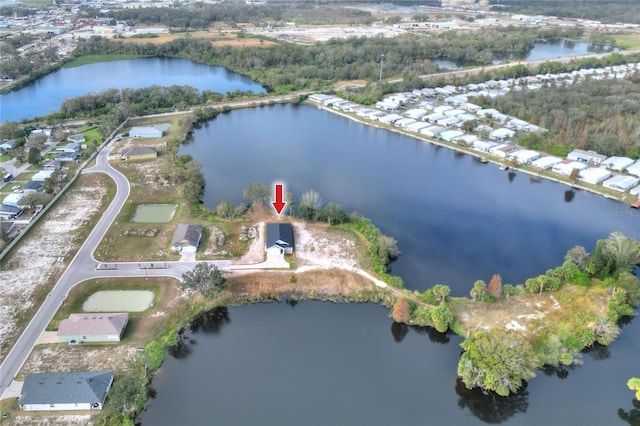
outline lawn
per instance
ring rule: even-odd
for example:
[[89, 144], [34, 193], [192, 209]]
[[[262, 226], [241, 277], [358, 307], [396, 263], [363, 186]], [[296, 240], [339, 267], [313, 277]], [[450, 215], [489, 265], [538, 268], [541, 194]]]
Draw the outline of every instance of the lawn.
[[84, 136], [87, 144], [93, 144], [95, 140], [96, 141], [95, 145], [98, 145], [102, 143], [103, 139], [102, 135], [100, 133], [98, 128], [94, 127], [83, 132], [82, 133]]
[[625, 33], [623, 34], [619, 34], [614, 36], [617, 44], [621, 48], [627, 50], [640, 50], [640, 33]]
[[67, 68], [77, 67], [89, 64], [96, 63], [140, 58], [145, 56], [138, 55], [128, 54], [130, 55], [122, 54], [97, 54], [93, 55], [90, 55], [79, 57], [68, 63], [62, 67]]

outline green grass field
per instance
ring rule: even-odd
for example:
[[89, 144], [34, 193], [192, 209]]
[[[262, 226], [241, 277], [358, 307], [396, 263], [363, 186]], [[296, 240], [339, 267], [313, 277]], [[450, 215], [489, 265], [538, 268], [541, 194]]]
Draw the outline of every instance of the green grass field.
[[95, 140], [98, 144], [102, 143], [103, 139], [103, 138], [99, 131], [97, 127], [96, 127], [83, 132], [82, 134], [84, 135], [87, 144], [91, 144]]
[[121, 54], [117, 55], [111, 54], [98, 54], [94, 55], [90, 55], [79, 57], [68, 63], [63, 66], [65, 68], [69, 68], [81, 66], [94, 63], [107, 62], [120, 60], [133, 59], [143, 57], [139, 55], [127, 55]]
[[615, 35], [615, 39], [617, 44], [623, 49], [628, 50], [640, 50], [640, 33], [627, 33], [623, 34]]

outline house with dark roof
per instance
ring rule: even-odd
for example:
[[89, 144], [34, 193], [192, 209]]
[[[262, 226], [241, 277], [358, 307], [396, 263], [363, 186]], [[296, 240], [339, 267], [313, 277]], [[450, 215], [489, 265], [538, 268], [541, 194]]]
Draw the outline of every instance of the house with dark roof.
[[181, 223], [176, 228], [171, 245], [172, 252], [178, 253], [182, 252], [195, 253], [199, 246], [202, 236], [202, 225], [187, 224]]
[[281, 254], [288, 254], [293, 253], [295, 247], [294, 242], [292, 224], [290, 223], [267, 223], [266, 228], [265, 251], [279, 250]]
[[66, 342], [70, 344], [88, 342], [116, 342], [120, 341], [128, 322], [128, 313], [92, 313], [90, 314], [72, 314], [66, 319], [61, 321], [57, 331], [58, 341], [62, 343]]
[[113, 380], [113, 373], [109, 371], [98, 371], [94, 372], [56, 372], [32, 373], [26, 376], [18, 403], [22, 411], [81, 410], [101, 410]]
[[43, 182], [38, 180], [37, 180], [30, 180], [24, 185], [23, 190], [25, 193], [34, 192], [40, 192], [44, 189], [42, 188]]
[[157, 151], [150, 147], [138, 147], [134, 148], [128, 149], [122, 152], [121, 158], [125, 160], [138, 160], [153, 159], [157, 158]]
[[0, 218], [7, 219], [13, 219], [22, 215], [23, 209], [20, 207], [8, 204], [2, 203], [0, 206]]

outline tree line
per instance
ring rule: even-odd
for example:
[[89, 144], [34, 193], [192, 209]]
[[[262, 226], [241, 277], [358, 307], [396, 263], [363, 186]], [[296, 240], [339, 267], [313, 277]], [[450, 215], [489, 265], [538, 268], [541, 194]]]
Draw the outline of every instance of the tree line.
[[547, 1], [537, 2], [533, 2], [529, 0], [492, 0], [492, 10], [497, 11], [502, 11], [507, 10], [514, 13], [519, 13], [533, 15], [539, 14], [579, 19], [583, 19], [596, 20], [606, 22], [619, 22], [640, 24], [640, 4], [635, 0], [610, 0], [605, 2], [601, 2], [590, 0], [565, 0], [553, 2]]

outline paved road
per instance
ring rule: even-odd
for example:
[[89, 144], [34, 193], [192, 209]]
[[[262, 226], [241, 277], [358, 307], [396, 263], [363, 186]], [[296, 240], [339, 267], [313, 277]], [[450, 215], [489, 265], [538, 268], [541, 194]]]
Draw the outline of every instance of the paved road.
[[[130, 191], [130, 186], [125, 176], [110, 166], [107, 160], [109, 155], [114, 148], [111, 142], [99, 153], [96, 159], [96, 165], [83, 173], [105, 173], [115, 180], [117, 191], [114, 199], [74, 257], [69, 265], [0, 366], [0, 396], [4, 393], [26, 360], [41, 334], [45, 329], [61, 305], [70, 290], [77, 284], [88, 279], [103, 277], [149, 277], [166, 276], [180, 278], [183, 273], [193, 268], [197, 262], [165, 262], [162, 268], [150, 268], [150, 263], [125, 262], [113, 263], [101, 263], [95, 260], [92, 254], [128, 199]], [[231, 265], [232, 261], [209, 261], [222, 269], [227, 270]]]

